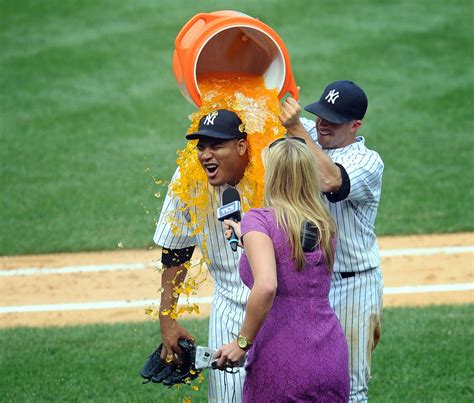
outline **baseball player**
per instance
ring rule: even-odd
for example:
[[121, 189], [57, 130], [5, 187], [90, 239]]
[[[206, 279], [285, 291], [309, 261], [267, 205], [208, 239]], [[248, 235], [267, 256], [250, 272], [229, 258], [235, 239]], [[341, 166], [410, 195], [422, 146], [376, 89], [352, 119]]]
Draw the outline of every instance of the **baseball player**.
[[[249, 161], [246, 133], [239, 130], [242, 121], [233, 111], [219, 110], [210, 113], [202, 118], [197, 132], [186, 136], [188, 140], [198, 139], [197, 149], [200, 163], [207, 176], [208, 182], [207, 187], [211, 206], [205, 211], [197, 211], [197, 206], [184, 206], [179, 197], [169, 191], [165, 199], [154, 237], [155, 243], [163, 248], [162, 262], [165, 269], [162, 275], [162, 288], [160, 311], [160, 323], [163, 346], [162, 358], [181, 354], [176, 341], [182, 337], [189, 339], [193, 337], [179, 323], [168, 315], [162, 315], [163, 311], [170, 310], [177, 301], [173, 289], [184, 281], [186, 274], [185, 262], [189, 261], [196, 245], [205, 250], [210, 261], [208, 268], [214, 280], [215, 286], [209, 325], [209, 347], [215, 349], [236, 339], [242, 323], [249, 291], [240, 279], [238, 268], [241, 250], [233, 251], [225, 236], [225, 225], [217, 219], [216, 210], [221, 204], [223, 191], [230, 186], [235, 187], [239, 190], [239, 181], [243, 176]], [[233, 374], [221, 371], [209, 371], [208, 402], [240, 402], [245, 372], [242, 368], [235, 369]], [[207, 215], [203, 230], [193, 234], [195, 229], [185, 224], [183, 220], [190, 220], [189, 212], [193, 208], [196, 215]], [[179, 225], [178, 231], [174, 235], [172, 225]], [[176, 172], [172, 181], [180, 174]]]
[[380, 199], [384, 165], [379, 155], [365, 146], [365, 139], [357, 134], [367, 109], [368, 104], [366, 93], [352, 81], [337, 81], [328, 85], [324, 90], [319, 100], [305, 107], [307, 111], [317, 116], [315, 123], [300, 116], [301, 108], [293, 98], [289, 98], [282, 104], [281, 121], [288, 131], [288, 136], [297, 136], [305, 138], [315, 157], [320, 175], [322, 189], [338, 229], [338, 239], [330, 295], [331, 304], [337, 315], [345, 332], [349, 348], [349, 358], [351, 381], [350, 402], [367, 402], [368, 384], [370, 373], [371, 353], [379, 341], [382, 304], [383, 282], [380, 266], [380, 256], [374, 228], [374, 224]]

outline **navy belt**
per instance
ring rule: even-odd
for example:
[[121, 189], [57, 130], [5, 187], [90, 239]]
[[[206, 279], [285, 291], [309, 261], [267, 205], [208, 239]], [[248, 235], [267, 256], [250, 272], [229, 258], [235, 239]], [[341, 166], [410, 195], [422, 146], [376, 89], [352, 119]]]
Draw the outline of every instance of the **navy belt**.
[[354, 277], [356, 273], [354, 272], [340, 272], [340, 274], [343, 279], [348, 278]]

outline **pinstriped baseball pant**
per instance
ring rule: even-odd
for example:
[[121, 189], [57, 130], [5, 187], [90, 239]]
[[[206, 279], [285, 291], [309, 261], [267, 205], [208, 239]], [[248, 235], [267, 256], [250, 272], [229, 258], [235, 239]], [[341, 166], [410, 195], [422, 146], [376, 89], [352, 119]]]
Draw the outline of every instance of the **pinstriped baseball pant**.
[[[216, 349], [237, 339], [245, 312], [245, 306], [231, 301], [215, 294], [209, 322], [209, 347]], [[245, 375], [245, 371], [242, 367], [233, 369], [234, 373], [228, 373], [224, 371], [209, 369], [208, 376], [209, 376], [208, 401], [211, 403], [238, 403], [242, 402], [242, 394]]]
[[376, 268], [357, 273], [353, 277], [343, 278], [340, 273], [333, 273], [330, 293], [329, 297], [331, 305], [340, 321], [345, 333], [349, 349], [349, 365], [351, 382], [350, 397], [350, 402], [366, 402], [368, 398], [368, 384], [370, 376], [371, 356], [374, 346], [374, 333], [380, 334], [380, 324], [382, 315], [383, 295], [383, 281], [380, 269]]

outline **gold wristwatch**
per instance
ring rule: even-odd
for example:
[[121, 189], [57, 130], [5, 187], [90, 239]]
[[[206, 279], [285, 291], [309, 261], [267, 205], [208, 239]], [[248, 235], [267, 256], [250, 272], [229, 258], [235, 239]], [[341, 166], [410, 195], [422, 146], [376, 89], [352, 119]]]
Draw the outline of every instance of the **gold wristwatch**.
[[252, 345], [252, 343], [244, 336], [240, 334], [239, 334], [237, 339], [237, 343], [240, 348], [245, 351], [248, 351]]

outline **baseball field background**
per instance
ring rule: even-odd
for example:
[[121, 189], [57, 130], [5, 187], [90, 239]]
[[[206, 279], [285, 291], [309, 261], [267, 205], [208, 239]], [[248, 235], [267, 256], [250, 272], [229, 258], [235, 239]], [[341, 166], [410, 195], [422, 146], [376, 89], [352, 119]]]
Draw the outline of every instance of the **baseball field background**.
[[[369, 109], [361, 132], [370, 148], [377, 149], [385, 163], [382, 199], [377, 221], [377, 233], [384, 236], [459, 233], [472, 245], [473, 217], [473, 94], [474, 5], [470, 0], [334, 1], [181, 1], [61, 0], [27, 1], [0, 0], [0, 137], [1, 188], [0, 201], [0, 252], [3, 272], [14, 268], [9, 263], [21, 255], [33, 256], [30, 267], [38, 267], [39, 254], [96, 251], [150, 250], [152, 234], [166, 188], [155, 183], [157, 179], [168, 179], [175, 168], [176, 150], [184, 147], [189, 114], [196, 109], [180, 95], [170, 66], [177, 32], [196, 13], [227, 9], [237, 10], [262, 20], [276, 30], [287, 46], [303, 105], [315, 100], [329, 81], [346, 78], [356, 81], [369, 93]], [[128, 323], [38, 327], [8, 326], [8, 315], [0, 313], [0, 402], [93, 401], [179, 401], [188, 396], [194, 402], [205, 402], [206, 381], [196, 391], [186, 386], [178, 390], [139, 383], [138, 370], [159, 339], [157, 323], [141, 316]], [[464, 304], [393, 307], [384, 310], [383, 338], [374, 355], [370, 391], [371, 402], [430, 401], [471, 402], [474, 398], [473, 297], [471, 291]], [[473, 281], [472, 252], [467, 257], [448, 261], [453, 279], [462, 270]], [[207, 319], [194, 319], [187, 323], [201, 344], [206, 344]], [[13, 289], [5, 276], [0, 277], [0, 308], [7, 306]], [[40, 276], [18, 276], [19, 289], [33, 289]], [[65, 277], [51, 285], [51, 290], [74, 288]], [[410, 258], [400, 261], [399, 271], [410, 278]], [[114, 294], [114, 284], [110, 283], [110, 300]]]

